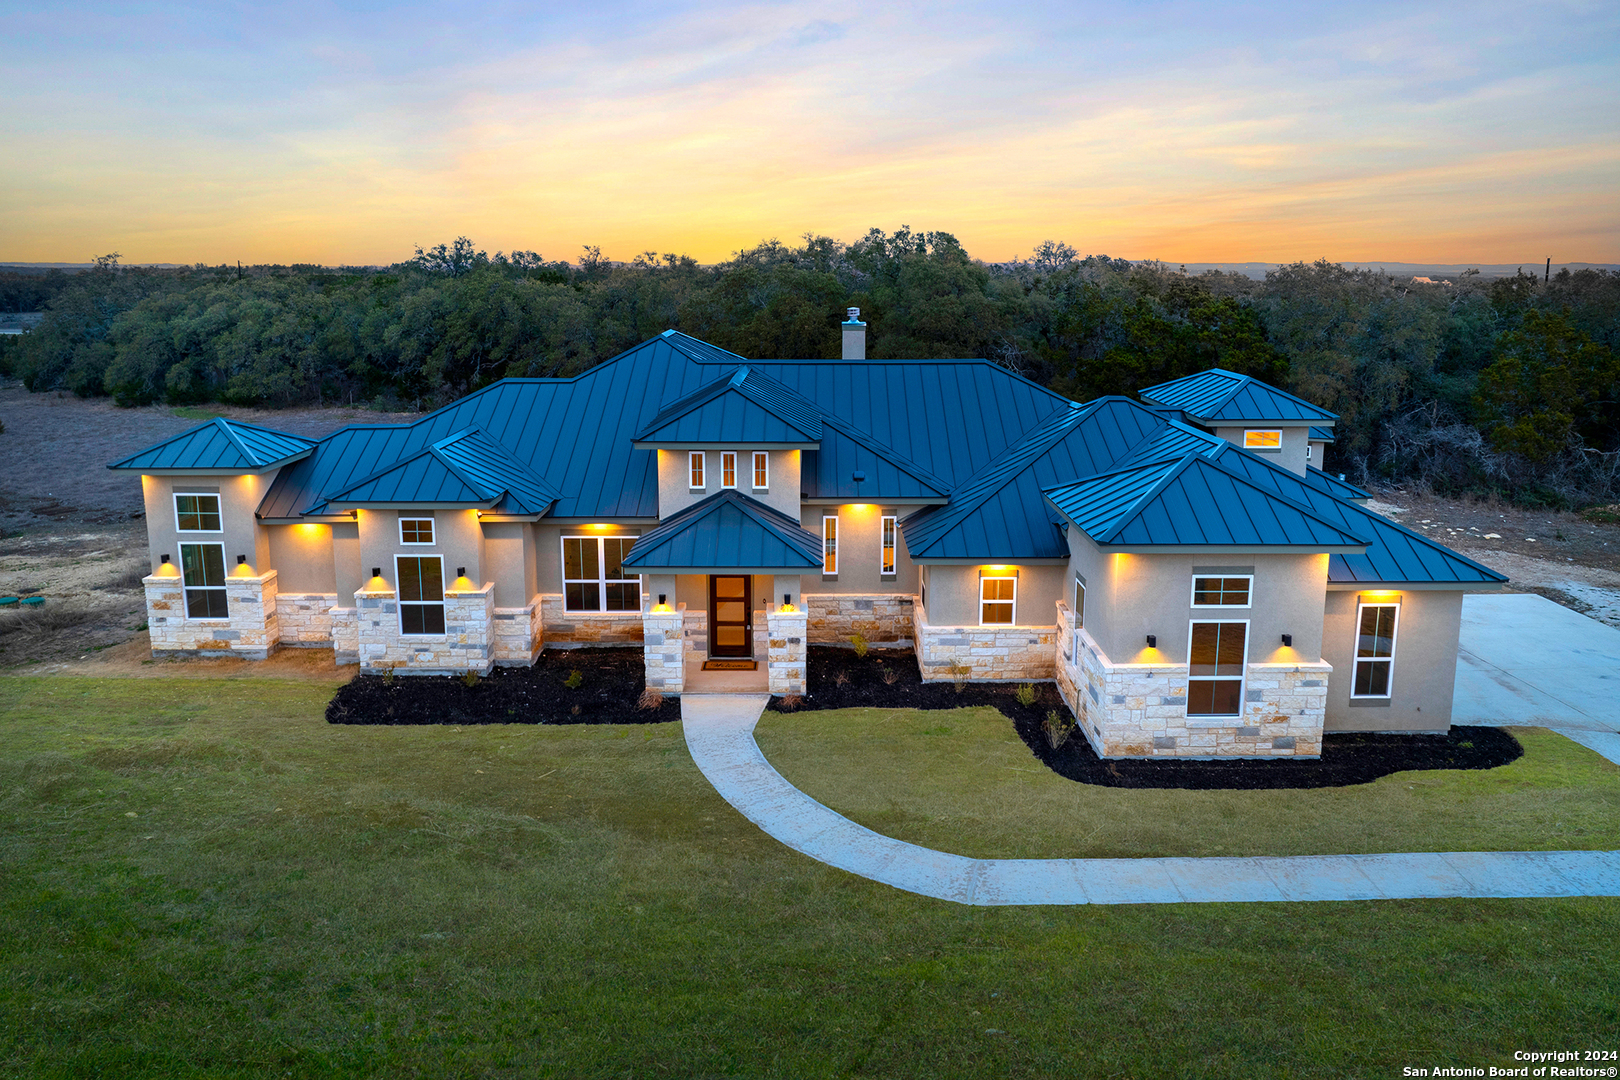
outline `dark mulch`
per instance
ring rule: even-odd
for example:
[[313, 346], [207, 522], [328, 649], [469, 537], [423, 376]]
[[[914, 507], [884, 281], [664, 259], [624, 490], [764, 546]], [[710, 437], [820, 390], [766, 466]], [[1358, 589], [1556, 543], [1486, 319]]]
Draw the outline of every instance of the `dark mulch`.
[[[643, 652], [635, 647], [545, 651], [534, 666], [525, 668], [498, 668], [472, 685], [457, 677], [399, 675], [392, 678], [362, 674], [338, 690], [327, 706], [326, 717], [330, 723], [400, 725], [513, 723], [550, 724], [662, 723], [680, 720], [679, 698], [667, 697], [657, 709], [640, 709], [637, 704], [646, 685]], [[583, 677], [578, 689], [570, 689], [565, 682], [576, 669]]]
[[[985, 705], [1002, 710], [1033, 754], [1057, 774], [1082, 783], [1123, 788], [1264, 789], [1335, 787], [1366, 783], [1395, 772], [1438, 769], [1490, 769], [1522, 757], [1522, 747], [1504, 728], [1454, 726], [1446, 736], [1349, 733], [1326, 734], [1321, 759], [1192, 761], [1171, 759], [1100, 759], [1078, 730], [1057, 750], [1052, 750], [1043, 725], [1049, 709], [1066, 718], [1072, 715], [1052, 684], [1035, 684], [1037, 699], [1031, 707], [1018, 704], [1014, 684], [968, 684], [959, 695], [952, 683], [923, 683], [912, 650], [871, 650], [864, 659], [844, 648], [812, 646], [806, 659], [810, 697], [792, 709], [773, 698], [770, 708], [779, 712], [863, 707], [937, 709]], [[884, 682], [884, 671], [895, 672], [893, 683]]]

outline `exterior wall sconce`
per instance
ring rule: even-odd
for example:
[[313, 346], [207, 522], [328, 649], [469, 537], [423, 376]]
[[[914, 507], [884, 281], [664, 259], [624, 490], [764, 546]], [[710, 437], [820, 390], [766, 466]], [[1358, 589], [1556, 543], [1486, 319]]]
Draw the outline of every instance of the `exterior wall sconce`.
[[1150, 634], [1146, 636], [1146, 644], [1149, 649], [1157, 649], [1156, 639], [1156, 635]]
[[466, 576], [466, 567], [458, 567], [456, 571], [457, 577], [458, 579]]
[[237, 557], [237, 566], [244, 566], [247, 561], [247, 557], [240, 553]]
[[161, 554], [161, 564], [165, 565], [169, 564], [171, 560], [171, 556], [168, 554]]
[[668, 613], [670, 609], [667, 603], [667, 594], [658, 594], [657, 604], [653, 609], [655, 613]]
[[1284, 647], [1292, 647], [1292, 635], [1285, 633], [1281, 635], [1281, 642]]
[[381, 567], [373, 567], [371, 576], [374, 578], [381, 578]]
[[790, 593], [784, 593], [782, 599], [782, 604], [780, 611], [786, 613], [792, 612], [795, 610], [792, 604], [792, 597]]

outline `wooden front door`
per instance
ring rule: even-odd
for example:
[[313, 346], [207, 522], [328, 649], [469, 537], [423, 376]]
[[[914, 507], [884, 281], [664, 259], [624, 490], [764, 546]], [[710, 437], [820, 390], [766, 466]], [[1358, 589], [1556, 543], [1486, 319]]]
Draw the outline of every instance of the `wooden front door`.
[[751, 578], [747, 576], [725, 576], [715, 575], [710, 577], [709, 630], [709, 657], [752, 657], [753, 633], [752, 623]]

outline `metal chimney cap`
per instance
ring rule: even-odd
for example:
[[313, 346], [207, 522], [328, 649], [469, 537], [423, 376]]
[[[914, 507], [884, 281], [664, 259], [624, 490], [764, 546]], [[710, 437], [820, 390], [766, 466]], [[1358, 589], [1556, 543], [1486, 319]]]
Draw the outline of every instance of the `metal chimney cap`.
[[860, 307], [847, 307], [847, 317], [846, 321], [850, 323], [858, 323], [861, 321], [860, 316]]

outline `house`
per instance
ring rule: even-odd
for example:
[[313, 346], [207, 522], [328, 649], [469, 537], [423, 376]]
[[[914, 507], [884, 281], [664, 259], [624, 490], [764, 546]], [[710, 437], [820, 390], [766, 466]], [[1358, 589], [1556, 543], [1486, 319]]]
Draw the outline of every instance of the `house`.
[[708, 662], [761, 666], [761, 690], [805, 694], [805, 646], [862, 636], [875, 643], [912, 643], [925, 679], [1054, 680], [1103, 756], [1313, 756], [1325, 731], [1444, 731], [1449, 725], [1463, 592], [1499, 588], [1504, 577], [1362, 507], [1367, 494], [1317, 468], [1334, 415], [1246, 376], [1216, 369], [1124, 397], [1075, 403], [985, 360], [867, 361], [863, 325], [852, 310], [842, 360], [754, 362], [671, 330], [571, 380], [502, 380], [407, 425], [343, 427], [317, 442], [219, 418], [111, 465], [141, 474], [154, 570], [145, 581], [153, 652], [263, 657], [276, 648], [322, 646], [366, 672], [456, 673], [532, 663], [542, 649], [614, 644], [643, 648], [648, 687], [680, 694]]

